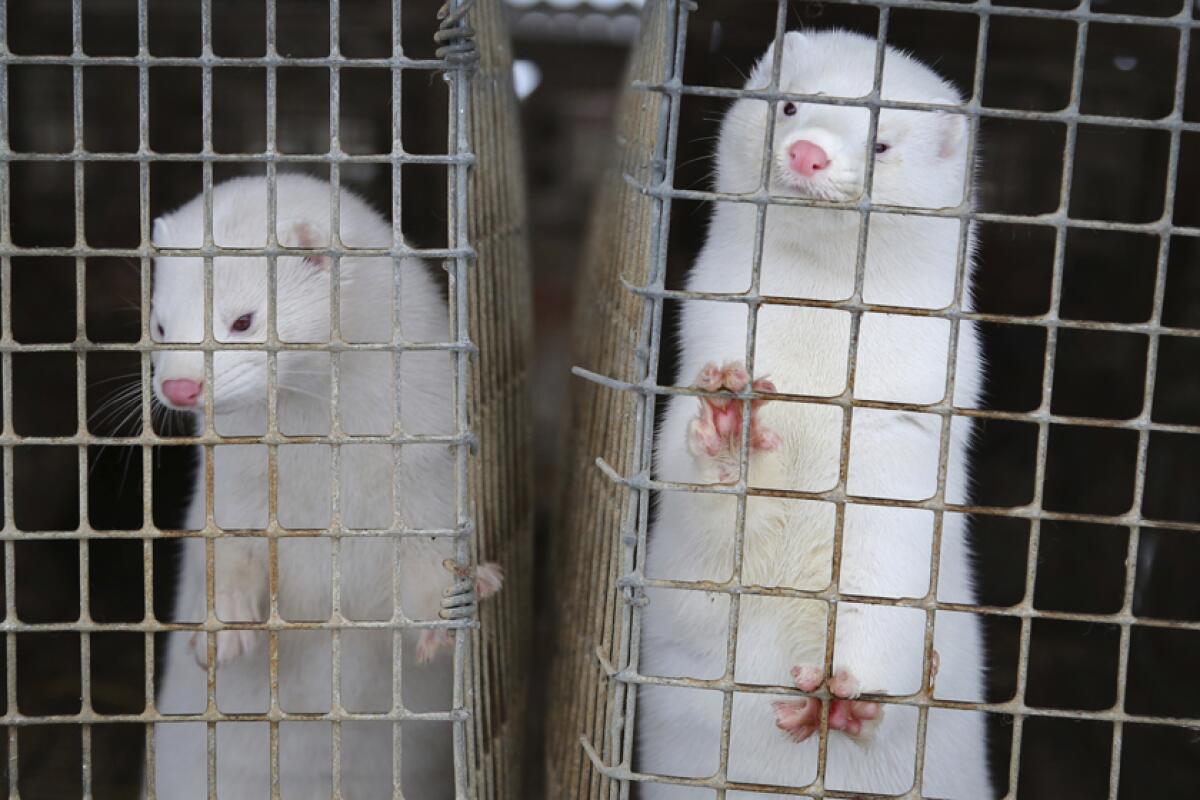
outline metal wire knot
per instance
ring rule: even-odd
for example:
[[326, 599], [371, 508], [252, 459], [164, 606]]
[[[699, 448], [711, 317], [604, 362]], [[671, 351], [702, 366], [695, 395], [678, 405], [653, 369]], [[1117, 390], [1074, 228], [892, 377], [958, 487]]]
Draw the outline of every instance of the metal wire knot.
[[456, 7], [451, 9], [452, 0], [448, 0], [439, 10], [437, 16], [440, 21], [439, 29], [434, 36], [435, 41], [439, 46], [436, 51], [437, 57], [455, 65], [468, 67], [473, 66], [479, 61], [479, 55], [474, 39], [475, 31], [464, 19], [476, 0], [460, 0]]
[[442, 563], [445, 568], [455, 574], [456, 578], [455, 582], [443, 592], [442, 608], [439, 612], [439, 617], [444, 620], [455, 620], [470, 619], [476, 614], [477, 608], [476, 583], [474, 570], [459, 565], [452, 559], [447, 559]]

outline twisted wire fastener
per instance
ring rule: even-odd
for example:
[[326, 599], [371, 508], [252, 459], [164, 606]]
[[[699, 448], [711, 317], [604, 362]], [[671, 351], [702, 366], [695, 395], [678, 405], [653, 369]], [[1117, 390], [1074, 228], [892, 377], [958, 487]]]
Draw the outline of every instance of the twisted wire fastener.
[[442, 607], [438, 614], [440, 618], [446, 620], [471, 619], [477, 612], [476, 580], [473, 570], [459, 566], [453, 559], [446, 559], [443, 563], [444, 567], [456, 576], [455, 582], [443, 592]]
[[436, 56], [453, 64], [463, 66], [471, 66], [478, 61], [479, 55], [474, 39], [475, 31], [464, 19], [476, 0], [461, 0], [454, 9], [450, 8], [452, 0], [448, 0], [439, 10], [437, 16], [440, 21], [439, 29], [434, 36], [435, 41], [439, 46], [436, 51]]

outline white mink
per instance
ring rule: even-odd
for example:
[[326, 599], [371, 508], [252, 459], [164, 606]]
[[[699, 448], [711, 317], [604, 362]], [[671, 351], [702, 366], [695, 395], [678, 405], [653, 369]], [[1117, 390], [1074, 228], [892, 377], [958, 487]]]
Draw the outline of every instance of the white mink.
[[[802, 598], [742, 596], [734, 681], [831, 693], [826, 789], [887, 794], [906, 793], [914, 783], [917, 707], [858, 701], [859, 693], [910, 695], [920, 691], [925, 619], [923, 610], [847, 602], [837, 604], [833, 664], [825, 670], [826, 603]], [[716, 189], [732, 193], [758, 192], [768, 112], [776, 114], [769, 175], [770, 194], [844, 201], [861, 197], [867, 157], [875, 157], [872, 202], [923, 208], [955, 208], [963, 201], [970, 151], [965, 117], [950, 113], [883, 109], [878, 118], [877, 151], [869, 139], [869, 110], [860, 107], [738, 99], [724, 118], [717, 147]], [[850, 312], [766, 304], [759, 313], [753, 377], [744, 372], [747, 308], [741, 303], [688, 301], [682, 308], [679, 382], [713, 390], [755, 390], [835, 397], [847, 388]], [[861, 217], [857, 211], [774, 205], [767, 209], [760, 273], [762, 295], [841, 301], [852, 296]], [[866, 303], [937, 310], [951, 304], [961, 240], [959, 219], [871, 213], [863, 290]], [[929, 589], [933, 512], [848, 502], [839, 592], [863, 596], [923, 597]], [[761, 496], [748, 499], [742, 584], [821, 591], [831, 582], [835, 504]], [[738, 692], [733, 699], [728, 775], [730, 781], [802, 787], [816, 778], [820, 701], [775, 694]], [[940, 402], [945, 392], [950, 326], [945, 319], [871, 312], [862, 316], [854, 389], [855, 399], [924, 404]], [[847, 495], [922, 501], [935, 494], [942, 417], [932, 413], [856, 408], [853, 412]], [[838, 406], [793, 402], [757, 402], [752, 417], [748, 483], [754, 487], [820, 492], [836, 486], [844, 414]], [[650, 588], [645, 612], [639, 669], [648, 675], [716, 679], [725, 676], [730, 596], [721, 593]], [[637, 770], [702, 779], [718, 772], [722, 693], [651, 685], [638, 691]], [[649, 536], [649, 578], [726, 581], [732, 579], [736, 501], [732, 495], [662, 492]], [[672, 396], [656, 442], [656, 477], [707, 485], [737, 481], [742, 421], [741, 401]], [[858, 98], [873, 89], [876, 40], [840, 30], [785, 34], [779, 79], [781, 91]], [[930, 709], [922, 795], [977, 800], [991, 798], [983, 713]], [[737, 294], [751, 288], [757, 206], [717, 201], [704, 245], [685, 284], [688, 290]], [[936, 698], [983, 701], [984, 650], [977, 616], [940, 611], [935, 616]], [[884, 100], [960, 104], [958, 91], [910, 55], [888, 47], [881, 81]], [[971, 603], [975, 598], [963, 517], [945, 514], [937, 595], [940, 601]], [[959, 328], [954, 403], [968, 408], [977, 402], [983, 370], [976, 330], [967, 323]], [[947, 499], [964, 501], [970, 426], [955, 417], [950, 438]], [[707, 788], [641, 784], [642, 800], [715, 798]], [[773, 47], [757, 65], [745, 86], [764, 90], [771, 82]], [[738, 800], [771, 796], [735, 791]], [[970, 304], [970, 263], [963, 302]]]
[[[407, 433], [452, 434], [451, 360], [448, 352], [403, 352], [399, 377], [393, 375], [394, 353], [387, 351], [280, 351], [277, 358], [276, 403], [279, 432], [285, 435], [330, 435], [332, 414], [331, 357], [339, 363], [338, 424], [347, 435], [391, 435], [399, 400], [400, 429]], [[454, 457], [444, 445], [365, 444], [340, 446], [340, 518], [347, 528], [392, 528], [394, 508], [410, 528], [448, 528], [453, 525]], [[369, 537], [340, 540], [340, 612], [349, 622], [393, 618], [393, 573], [398, 555], [401, 610], [410, 619], [436, 620], [443, 590], [454, 580], [441, 563], [454, 552], [450, 539]], [[420, 260], [345, 255], [340, 258], [340, 332], [344, 342], [391, 343], [395, 270], [400, 272], [401, 331], [407, 341], [436, 342], [449, 338], [447, 306]], [[213, 258], [212, 331], [217, 342], [265, 342], [268, 322], [267, 258], [221, 255]], [[331, 342], [331, 256], [278, 256], [276, 330], [284, 343]], [[268, 523], [268, 446], [236, 444], [213, 447], [213, 519], [221, 529], [261, 531]], [[328, 444], [279, 445], [276, 514], [283, 528], [321, 530], [331, 525], [333, 450]], [[217, 435], [259, 436], [267, 432], [267, 353], [250, 349], [214, 352], [213, 421]], [[266, 622], [269, 612], [269, 558], [266, 538], [219, 538], [215, 543], [214, 611], [221, 622]], [[332, 541], [324, 536], [278, 540], [278, 612], [283, 621], [328, 620], [331, 614]], [[350, 712], [391, 712], [393, 705], [393, 632], [386, 627], [341, 631], [340, 705]], [[320, 630], [278, 632], [279, 704], [283, 712], [330, 712], [333, 680], [331, 632]], [[153, 339], [165, 343], [200, 342], [204, 329], [204, 267], [202, 258], [158, 257], [155, 264], [151, 320]], [[268, 638], [265, 632], [230, 631], [217, 634], [216, 708], [224, 713], [265, 713], [269, 706]], [[280, 779], [284, 798], [332, 797], [332, 725], [324, 721], [289, 721], [279, 725]], [[267, 797], [270, 792], [269, 726], [265, 721], [216, 724], [218, 795], [232, 798]], [[170, 800], [207, 797], [206, 727], [202, 722], [158, 723], [155, 728], [156, 796]], [[390, 797], [392, 784], [392, 722], [360, 721], [341, 724], [341, 787], [345, 798]], [[262, 248], [267, 244], [268, 184], [263, 178], [239, 178], [220, 184], [212, 191], [212, 235], [217, 247]], [[277, 237], [283, 247], [329, 247], [331, 186], [300, 174], [277, 177]], [[450, 708], [452, 669], [442, 646], [450, 641], [444, 630], [403, 634], [403, 707], [415, 711], [446, 711]], [[451, 798], [453, 783], [449, 724], [403, 725], [402, 783], [407, 797]], [[163, 714], [198, 713], [206, 709], [207, 635], [181, 632], [168, 634], [157, 707]], [[158, 350], [152, 354], [155, 400], [169, 408], [194, 414], [199, 432], [204, 426], [204, 356], [197, 350]], [[205, 540], [184, 538], [174, 620], [199, 623], [206, 619]], [[340, 242], [348, 248], [391, 247], [392, 227], [361, 199], [343, 188], [340, 193]], [[153, 240], [159, 248], [198, 248], [204, 243], [204, 196], [155, 221]], [[205, 472], [202, 453], [183, 527], [194, 531], [205, 527]], [[498, 588], [499, 571], [488, 564], [476, 584], [483, 594]]]

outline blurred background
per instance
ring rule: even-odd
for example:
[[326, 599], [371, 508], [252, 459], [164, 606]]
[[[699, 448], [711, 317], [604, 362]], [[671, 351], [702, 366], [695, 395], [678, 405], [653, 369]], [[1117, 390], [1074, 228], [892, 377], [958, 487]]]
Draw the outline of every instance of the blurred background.
[[[573, 304], [604, 301], [573, 294], [593, 188], [609, 160], [612, 125], [625, 57], [638, 29], [639, 2], [623, 0], [508, 0], [522, 102], [538, 336], [536, 407], [541, 544], [551, 537], [561, 436], [559, 415], [570, 383], [567, 329]], [[1154, 422], [1200, 425], [1200, 240], [1178, 235], [1169, 241], [1167, 278], [1153, 392], [1145, 388], [1151, 339], [1146, 333], [1063, 329], [1053, 353], [1052, 413], [1119, 420], [1137, 418], [1148, 401]], [[1200, 622], [1200, 534], [1143, 527], [1136, 576], [1127, 575], [1128, 526], [1043, 522], [1033, 601], [1036, 609], [1117, 615], [1132, 576], [1134, 615]], [[75, 622], [85, 595], [91, 619], [101, 622], [142, 620], [144, 592], [154, 592], [156, 615], [168, 612], [174, 555], [166, 541], [153, 544], [154, 586], [145, 585], [140, 540], [89, 541], [84, 571], [78, 542], [15, 542], [16, 612], [22, 623]], [[1182, 134], [1174, 207], [1164, 208], [1171, 135], [1161, 128], [1079, 127], [1067, 207], [1074, 218], [1200, 225], [1200, 132]], [[85, 164], [79, 232], [71, 162], [11, 162], [11, 238], [19, 246], [137, 247], [140, 243], [137, 161]], [[144, 524], [140, 448], [89, 448], [86, 466], [72, 447], [15, 447], [13, 525], [21, 531], [72, 530], [83, 515], [98, 530], [130, 530]], [[82, 318], [77, 318], [75, 261], [71, 258], [13, 257], [10, 324], [17, 343], [137, 341], [139, 282], [137, 260], [87, 258]], [[1171, 113], [1177, 77], [1185, 82], [1184, 120], [1200, 123], [1200, 58], [1177, 76], [1179, 35], [1200, 46], [1195, 28], [1092, 23], [1079, 96], [1083, 113], [1156, 120]], [[1144, 324], [1154, 311], [1159, 235], [1076, 229], [1066, 234], [1060, 312], [1065, 319]], [[995, 16], [982, 55], [985, 106], [1057, 111], [1069, 103], [1076, 32], [1074, 22]], [[1032, 624], [1027, 703], [1054, 709], [1108, 710], [1118, 701], [1119, 625], [1040, 620]], [[1042, 489], [1046, 509], [1117, 516], [1131, 510], [1136, 476], [1136, 431], [1052, 425]], [[988, 211], [1040, 215], [1058, 207], [1063, 175], [1064, 123], [984, 119], [978, 206]], [[1025, 720], [1017, 789], [1020, 797], [1071, 800], [1108, 796], [1112, 724], [1036, 717]], [[982, 224], [976, 307], [1019, 318], [1049, 311], [1055, 232], [1044, 225]], [[735, 87], [773, 37], [776, 0], [704, 0], [689, 17], [685, 82]], [[1133, 628], [1124, 709], [1139, 714], [1200, 718], [1200, 631]], [[1200, 738], [1192, 728], [1124, 725], [1120, 769], [1122, 798], [1200, 796]], [[70, 152], [75, 138], [70, 66], [9, 66], [9, 142], [13, 152]], [[67, 435], [77, 431], [76, 354], [14, 353], [11, 388], [16, 434]], [[50, 632], [17, 635], [17, 706], [27, 715], [79, 713], [81, 681], [78, 634]], [[987, 408], [1026, 413], [1041, 405], [1046, 329], [1015, 323], [984, 324]], [[893, 10], [888, 42], [911, 51], [967, 91], [975, 81], [979, 19], [948, 1], [943, 11]], [[1037, 425], [1023, 421], [989, 421], [979, 426], [973, 503], [1023, 506], [1034, 498]], [[83, 68], [81, 142], [88, 151], [132, 153], [138, 148], [138, 72], [128, 65]], [[1188, 434], [1152, 433], [1141, 512], [1154, 520], [1200, 523], [1200, 441]], [[260, 153], [266, 145], [265, 71], [261, 66], [213, 69], [213, 147], [219, 153]], [[200, 68], [188, 66], [149, 70], [149, 146], [158, 153], [196, 154], [202, 147]], [[331, 108], [327, 68], [279, 68], [277, 148], [287, 154], [328, 152]], [[391, 152], [391, 75], [387, 69], [343, 67], [338, 107], [341, 148], [350, 154]], [[33, 798], [79, 797], [79, 727], [33, 725], [19, 729], [21, 796]], [[1010, 606], [1024, 598], [1030, 527], [1027, 521], [990, 516], [974, 522], [983, 603]], [[137, 713], [145, 709], [142, 636], [104, 633], [91, 636], [91, 693], [98, 713]], [[138, 357], [90, 352], [86, 378], [87, 431], [137, 436], [141, 422], [124, 416], [114, 398], [138, 379]], [[417, 69], [403, 73], [402, 139], [409, 153], [446, 152], [446, 95], [440, 75]], [[71, 54], [70, 0], [7, 0], [8, 47], [15, 54]], [[136, 724], [92, 726], [96, 798], [134, 797], [145, 728]], [[403, 231], [418, 246], [442, 246], [446, 236], [444, 167], [405, 165], [401, 179]], [[676, 187], [705, 188], [723, 102], [691, 97], [682, 102]], [[81, 46], [89, 56], [137, 54], [137, 24], [134, 0], [84, 0]], [[264, 54], [264, 3], [212, 0], [213, 50], [220, 57]], [[278, 3], [278, 51], [291, 57], [329, 55], [329, 10], [324, 0]], [[161, 57], [200, 55], [200, 4], [150, 0], [150, 52]], [[341, 3], [339, 47], [346, 57], [390, 56], [389, 1]], [[153, 523], [176, 526], [193, 457], [185, 447], [159, 447], [153, 455]], [[1016, 683], [1019, 619], [988, 616], [990, 700], [1011, 699]], [[843, 27], [875, 35], [879, 13], [868, 4], [792, 1], [788, 27]], [[200, 161], [150, 164], [149, 215], [154, 218], [200, 193]], [[667, 283], [678, 287], [703, 238], [708, 214], [701, 202], [675, 201]], [[411, 57], [432, 57], [437, 0], [403, 0], [403, 47]], [[384, 210], [392, 207], [390, 165], [343, 165], [340, 180]], [[1192, 5], [1185, 0], [1092, 0], [1093, 11], [1169, 17]], [[997, 786], [1007, 787], [1012, 721], [997, 715], [990, 728]], [[215, 180], [263, 171], [259, 164], [216, 164]], [[1067, 9], [1076, 0], [1007, 0], [996, 5]], [[88, 504], [80, 509], [78, 472], [87, 466]], [[327, 168], [297, 164], [294, 169], [327, 177]], [[668, 352], [660, 380], [676, 378]], [[541, 735], [530, 731], [534, 759]]]

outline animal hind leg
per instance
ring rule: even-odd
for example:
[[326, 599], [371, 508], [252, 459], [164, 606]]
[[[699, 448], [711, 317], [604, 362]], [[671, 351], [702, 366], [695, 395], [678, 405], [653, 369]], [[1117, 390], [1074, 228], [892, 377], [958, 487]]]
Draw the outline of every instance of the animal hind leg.
[[[855, 676], [847, 669], [839, 669], [828, 681], [828, 689], [831, 696], [828, 724], [831, 731], [841, 731], [852, 737], [868, 735], [882, 715], [882, 707], [878, 702], [857, 700], [862, 690]], [[798, 743], [803, 741], [819, 729], [822, 700], [814, 698], [801, 698], [794, 701], [780, 701], [775, 703], [776, 725]], [[822, 669], [811, 666], [798, 666], [793, 668], [792, 675], [795, 685], [803, 691], [816, 691], [826, 680]]]

